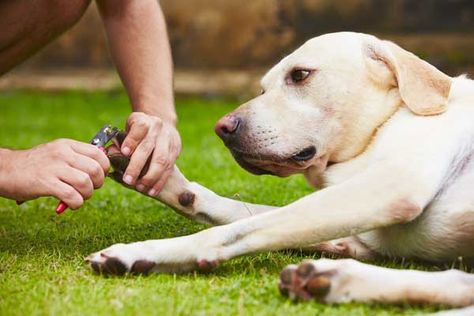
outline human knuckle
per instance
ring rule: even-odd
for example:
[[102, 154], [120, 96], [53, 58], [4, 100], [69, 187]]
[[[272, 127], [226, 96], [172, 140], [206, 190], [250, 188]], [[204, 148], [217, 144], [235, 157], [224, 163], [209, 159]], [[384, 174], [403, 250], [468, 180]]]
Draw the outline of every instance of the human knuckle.
[[137, 166], [130, 164], [127, 169], [126, 172], [126, 174], [130, 175], [135, 178], [138, 174], [139, 174], [140, 170]]
[[68, 158], [68, 156], [65, 151], [61, 147], [55, 146], [53, 147], [48, 149], [50, 156], [54, 159], [64, 160], [64, 159]]
[[101, 177], [104, 173], [104, 172], [101, 166], [98, 163], [93, 165], [90, 171], [90, 175], [94, 177]]
[[153, 175], [146, 175], [140, 179], [140, 182], [147, 187], [152, 187], [156, 180]]
[[53, 144], [55, 146], [62, 146], [66, 144], [69, 144], [69, 140], [68, 140], [64, 138], [59, 138], [61, 139], [56, 139], [56, 140], [50, 143], [51, 144]]
[[153, 160], [153, 161], [155, 164], [164, 165], [168, 163], [170, 159], [168, 153], [160, 153], [158, 154], [157, 154]]
[[90, 181], [90, 177], [88, 175], [84, 174], [81, 174], [77, 176], [78, 182], [81, 187], [87, 187], [89, 185]]
[[143, 113], [139, 112], [132, 112], [129, 116], [128, 120], [129, 122], [133, 122], [138, 119], [141, 118], [141, 117]]
[[132, 124], [136, 127], [134, 128], [140, 128], [138, 129], [146, 128], [148, 127], [148, 123], [145, 119], [141, 118], [138, 119], [135, 119], [134, 124]]
[[139, 142], [139, 140], [136, 136], [132, 135], [129, 135], [124, 141], [121, 146], [122, 147], [128, 147], [134, 149], [135, 149]]
[[93, 158], [97, 160], [99, 160], [104, 154], [100, 148], [96, 146], [91, 145], [92, 147], [91, 151], [92, 153]]
[[144, 154], [148, 156], [154, 148], [155, 147], [155, 143], [148, 138], [144, 138], [137, 149], [141, 154]]
[[163, 124], [163, 120], [161, 118], [154, 116], [150, 118], [152, 119], [151, 120], [155, 126], [161, 127]]
[[65, 187], [60, 194], [62, 195], [63, 199], [67, 199], [69, 200], [74, 199], [74, 198], [76, 195], [76, 191], [71, 187]]
[[172, 163], [171, 164], [171, 160], [169, 156], [157, 156], [154, 162], [156, 162], [154, 163], [160, 167], [160, 169], [169, 169]]
[[156, 135], [151, 135], [145, 139], [144, 142], [147, 149], [151, 151], [152, 150], [157, 146], [157, 142]]
[[171, 171], [173, 169], [174, 165], [172, 162], [170, 162], [164, 166], [164, 170], [167, 172]]

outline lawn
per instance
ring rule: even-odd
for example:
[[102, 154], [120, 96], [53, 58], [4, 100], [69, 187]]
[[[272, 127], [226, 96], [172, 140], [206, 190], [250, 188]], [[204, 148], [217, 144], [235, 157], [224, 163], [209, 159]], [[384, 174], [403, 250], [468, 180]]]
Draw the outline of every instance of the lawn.
[[[404, 306], [367, 306], [360, 304], [329, 306], [314, 302], [294, 303], [279, 295], [277, 288], [279, 271], [287, 264], [298, 262], [310, 255], [295, 251], [268, 253], [242, 257], [223, 264], [214, 273], [206, 274], [133, 276], [107, 278], [92, 273], [82, 259], [87, 255], [117, 242], [127, 242], [184, 235], [198, 231], [206, 227], [179, 216], [166, 206], [108, 181], [80, 210], [56, 216], [53, 210], [57, 202], [51, 198], [43, 198], [17, 206], [14, 201], [0, 199], [0, 315], [277, 315], [391, 315], [424, 313], [435, 309]], [[236, 100], [219, 98], [215, 99], [181, 98], [176, 102], [180, 119], [179, 128], [183, 141], [183, 149], [178, 165], [188, 178], [197, 181], [222, 195], [265, 204], [284, 205], [312, 191], [300, 176], [283, 179], [266, 176], [253, 176], [239, 168], [213, 131], [214, 121], [237, 105]], [[106, 122], [122, 127], [129, 111], [126, 95], [120, 91], [108, 92], [50, 92], [15, 91], [0, 93], [0, 145], [4, 147], [25, 148], [60, 137], [66, 137], [86, 141]], [[396, 264], [388, 261], [381, 264], [396, 267], [418, 267], [412, 263]]]

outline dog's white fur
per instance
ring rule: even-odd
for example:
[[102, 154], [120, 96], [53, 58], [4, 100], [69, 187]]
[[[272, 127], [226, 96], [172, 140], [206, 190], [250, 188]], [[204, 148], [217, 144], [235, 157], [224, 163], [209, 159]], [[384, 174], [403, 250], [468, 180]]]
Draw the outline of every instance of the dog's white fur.
[[[458, 258], [474, 259], [474, 159], [474, 82], [464, 77], [450, 78], [430, 65], [392, 43], [364, 34], [344, 32], [320, 36], [309, 41], [270, 70], [262, 80], [263, 94], [240, 107], [233, 114], [244, 118], [246, 126], [243, 136], [247, 147], [237, 149], [245, 162], [284, 177], [293, 173], [304, 173], [311, 184], [324, 188], [282, 208], [252, 205], [220, 197], [195, 183], [190, 183], [176, 170], [159, 198], [189, 217], [214, 224], [223, 224], [186, 237], [115, 245], [88, 257], [91, 262], [103, 266], [109, 257], [118, 258], [130, 271], [137, 260], [153, 262], [152, 272], [177, 272], [255, 252], [316, 245], [317, 249], [363, 258], [376, 255], [420, 259], [430, 261], [452, 261]], [[365, 301], [398, 302], [403, 301], [423, 301], [463, 306], [474, 304], [474, 277], [458, 271], [432, 274], [424, 272], [390, 270], [347, 260], [320, 260], [312, 263], [320, 270], [339, 270], [339, 277], [332, 277], [331, 291], [323, 300], [328, 302]], [[318, 154], [309, 161], [296, 163], [289, 158], [307, 146], [315, 146]], [[289, 77], [295, 68], [312, 70], [303, 83], [292, 83]], [[194, 195], [194, 202], [181, 204], [178, 197], [185, 191]], [[372, 285], [379, 277], [394, 280], [384, 283], [384, 288]]]

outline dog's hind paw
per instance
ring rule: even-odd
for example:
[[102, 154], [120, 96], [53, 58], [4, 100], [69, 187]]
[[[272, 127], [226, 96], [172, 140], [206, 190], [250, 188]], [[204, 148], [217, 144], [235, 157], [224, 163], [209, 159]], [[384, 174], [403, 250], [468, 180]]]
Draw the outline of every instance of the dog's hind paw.
[[[320, 302], [329, 303], [340, 303], [358, 300], [357, 293], [364, 285], [364, 281], [360, 272], [364, 272], [364, 264], [352, 259], [331, 260], [329, 259], [322, 259], [318, 260], [306, 260], [298, 265], [290, 265], [281, 270], [279, 288], [281, 294], [289, 297], [294, 300], [307, 300], [314, 299]], [[361, 293], [364, 293], [363, 288]]]

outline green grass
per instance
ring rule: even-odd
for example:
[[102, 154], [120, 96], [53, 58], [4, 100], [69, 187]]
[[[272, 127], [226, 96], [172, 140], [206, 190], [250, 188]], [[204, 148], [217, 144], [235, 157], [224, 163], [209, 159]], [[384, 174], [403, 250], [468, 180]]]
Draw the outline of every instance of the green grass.
[[[247, 256], [225, 263], [215, 272], [207, 274], [132, 276], [107, 278], [93, 274], [82, 261], [86, 255], [115, 243], [186, 235], [206, 228], [176, 214], [170, 209], [153, 200], [125, 189], [108, 179], [106, 184], [77, 212], [68, 211], [61, 216], [55, 216], [54, 209], [57, 201], [49, 197], [28, 202], [18, 207], [13, 200], [0, 199], [0, 315], [264, 315], [375, 315], [415, 314], [434, 310], [404, 306], [367, 306], [360, 304], [329, 306], [313, 302], [293, 303], [279, 295], [277, 285], [279, 271], [287, 264], [298, 262], [308, 256], [296, 251], [288, 251]], [[237, 102], [225, 99], [182, 99], [177, 101], [180, 120], [179, 128], [183, 139], [183, 150], [178, 164], [187, 177], [199, 182], [224, 196], [234, 196], [248, 201], [282, 206], [312, 191], [300, 176], [283, 179], [266, 176], [253, 176], [240, 169], [213, 132], [214, 121], [236, 106]], [[122, 126], [129, 111], [127, 99], [122, 92], [99, 93], [73, 92], [48, 93], [40, 92], [15, 91], [0, 93], [0, 145], [15, 148], [25, 148], [60, 137], [67, 137], [87, 141], [105, 122]], [[384, 265], [396, 267], [417, 267], [411, 263], [397, 264], [385, 261]]]

